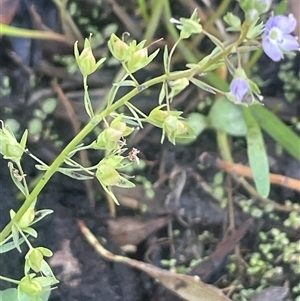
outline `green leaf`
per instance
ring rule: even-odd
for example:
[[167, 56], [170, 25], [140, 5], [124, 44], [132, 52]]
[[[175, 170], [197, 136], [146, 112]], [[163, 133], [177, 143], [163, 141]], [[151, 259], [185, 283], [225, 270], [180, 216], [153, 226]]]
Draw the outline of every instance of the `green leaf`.
[[189, 80], [191, 81], [191, 82], [198, 87], [203, 90], [213, 94], [217, 94], [216, 93], [213, 89], [213, 87], [197, 79], [193, 78]]
[[22, 193], [26, 198], [27, 194], [25, 188], [22, 183], [22, 182], [17, 179], [14, 173], [14, 170], [16, 170], [11, 163], [10, 165], [9, 163], [8, 168], [9, 166], [10, 175], [13, 181], [16, 186]]
[[67, 168], [59, 168], [58, 171], [63, 174], [71, 178], [78, 180], [86, 180], [93, 179], [94, 177], [89, 175], [85, 175], [75, 171], [71, 170]]
[[[13, 249], [15, 249], [15, 243], [13, 242], [9, 242], [1, 246], [0, 247], [0, 254], [6, 253], [7, 252]], [[19, 245], [20, 245], [24, 242], [24, 238], [22, 236], [20, 239], [19, 237], [18, 244]]]
[[12, 226], [12, 232], [13, 242], [16, 249], [21, 253], [20, 244], [19, 236], [19, 232], [16, 226], [15, 225], [14, 223]]
[[114, 185], [122, 188], [131, 188], [135, 187], [135, 184], [130, 181], [124, 177], [122, 176], [120, 176], [119, 179], [118, 183]]
[[186, 145], [191, 143], [195, 141], [200, 134], [207, 128], [207, 117], [201, 114], [196, 112], [193, 112], [189, 114], [186, 119], [187, 124], [194, 130], [194, 137], [184, 138], [180, 138], [176, 137], [175, 142], [176, 140], [176, 144]]
[[120, 87], [126, 87], [130, 86], [132, 87], [136, 87], [136, 83], [134, 81], [130, 80], [123, 80], [125, 81], [118, 82], [113, 84], [113, 86]]
[[22, 301], [31, 301], [28, 296], [22, 296], [22, 298], [20, 299], [18, 299], [18, 292], [16, 288], [10, 288], [3, 291], [0, 291], [0, 301], [11, 301], [15, 300]]
[[126, 104], [125, 104], [132, 114], [134, 116], [135, 120], [135, 121], [127, 119], [126, 122], [126, 123], [130, 123], [130, 122], [134, 125], [136, 126], [138, 124], [139, 127], [142, 128], [143, 128], [143, 126], [140, 118], [136, 112], [130, 105]]
[[288, 0], [283, 0], [278, 4], [276, 4], [275, 13], [275, 15], [285, 14], [287, 10], [289, 2]]
[[237, 106], [223, 97], [215, 101], [209, 113], [209, 117], [208, 121], [210, 121], [210, 125], [214, 128], [225, 132], [230, 135], [235, 136], [245, 136], [247, 132], [247, 127], [241, 110], [239, 106]]
[[92, 118], [94, 116], [94, 112], [91, 102], [87, 88], [87, 86], [85, 87], [84, 98], [84, 103], [85, 109], [90, 118]]
[[232, 31], [236, 31], [240, 30], [241, 26], [241, 21], [239, 17], [230, 12], [228, 12], [223, 18], [225, 22], [231, 26], [230, 28], [227, 28], [227, 32], [228, 30]]
[[291, 155], [297, 160], [300, 161], [300, 153], [299, 149], [300, 143], [300, 137], [294, 132], [285, 124], [273, 113], [265, 107], [258, 105], [254, 105], [249, 107], [257, 122], [264, 131], [265, 131], [276, 141]]
[[161, 88], [159, 95], [158, 101], [159, 105], [161, 105], [165, 97], [166, 93], [165, 94], [166, 90], [166, 82], [164, 81]]
[[168, 57], [169, 59], [168, 47], [169, 46], [165, 45], [163, 57], [164, 68], [166, 73], [168, 72]]
[[50, 209], [43, 209], [36, 212], [36, 217], [34, 221], [31, 225], [35, 224], [36, 223], [41, 220], [46, 216], [53, 213], [54, 211]]
[[23, 232], [24, 232], [35, 238], [39, 235], [38, 234], [36, 230], [30, 227], [28, 227], [23, 229], [22, 228]]
[[269, 164], [268, 159], [261, 131], [259, 126], [252, 114], [249, 108], [244, 107], [243, 110], [245, 120], [247, 124], [247, 133], [246, 137], [247, 141], [247, 150], [249, 163], [252, 171], [255, 184], [257, 191], [264, 197], [268, 197], [270, 189]]
[[21, 147], [24, 149], [26, 148], [26, 146], [28, 135], [28, 130], [26, 129], [23, 134], [20, 142]]

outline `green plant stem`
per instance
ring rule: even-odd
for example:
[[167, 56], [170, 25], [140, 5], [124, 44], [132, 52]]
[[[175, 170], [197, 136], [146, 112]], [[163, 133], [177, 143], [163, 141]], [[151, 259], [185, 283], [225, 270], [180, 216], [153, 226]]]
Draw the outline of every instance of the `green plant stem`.
[[208, 30], [214, 24], [216, 20], [222, 16], [226, 11], [228, 7], [231, 2], [231, 0], [223, 0], [219, 6], [218, 7], [215, 13], [211, 16], [208, 19], [204, 26], [205, 29]]
[[144, 36], [144, 39], [148, 41], [152, 41], [156, 30], [160, 23], [160, 20], [162, 13], [163, 15], [164, 3], [167, 0], [154, 0], [151, 6], [152, 7], [151, 16], [148, 23], [147, 22], [147, 27], [146, 32]]
[[131, 108], [131, 109], [135, 111], [139, 114], [145, 118], [145, 120], [149, 117], [141, 111], [136, 107], [137, 106], [132, 105], [129, 101], [126, 105]]
[[167, 65], [167, 74], [169, 74], [171, 69], [171, 62], [173, 54], [176, 48], [182, 39], [180, 37], [173, 46], [169, 54]]
[[[45, 173], [32, 191], [27, 197], [23, 204], [10, 222], [5, 227], [0, 234], [0, 243], [10, 234], [13, 223], [18, 223], [18, 222], [28, 209], [36, 200], [39, 194], [53, 175], [68, 156], [92, 130], [106, 117], [128, 102], [128, 101], [141, 92], [139, 88], [134, 88], [114, 103], [112, 104], [99, 114], [95, 115], [90, 121], [73, 139], [56, 158]], [[243, 41], [245, 33], [244, 32], [236, 42], [228, 46], [224, 52], [218, 54], [210, 60], [201, 68], [198, 66], [194, 68], [180, 72], [173, 72], [168, 75], [165, 74], [152, 79], [144, 83], [143, 85], [146, 89], [152, 86], [166, 81], [170, 81], [182, 78], [189, 78], [200, 73], [211, 65], [215, 63], [224, 56], [230, 53], [233, 47], [236, 47]]]
[[145, 22], [148, 23], [149, 17], [146, 6], [145, 0], [138, 0], [138, 5], [140, 9], [141, 14]]
[[[218, 7], [214, 14], [210, 15], [206, 22], [204, 23], [203, 28], [205, 30], [217, 37], [216, 32], [218, 32], [218, 29], [215, 27], [214, 26], [215, 21], [222, 16], [226, 12], [231, 0], [223, 0]], [[204, 39], [205, 35], [200, 35], [195, 38], [196, 39], [192, 42], [192, 46], [197, 45], [199, 45], [203, 39]]]
[[0, 275], [0, 280], [2, 280], [13, 283], [18, 285], [20, 282], [21, 281], [16, 280], [3, 276]]
[[71, 44], [73, 41], [68, 40], [65, 35], [59, 34], [51, 31], [33, 30], [29, 29], [25, 29], [8, 25], [4, 24], [0, 24], [1, 32], [2, 35], [14, 36], [18, 37], [34, 39], [49, 40], [59, 41], [62, 42], [66, 43], [66, 42]]
[[218, 149], [219, 149], [222, 159], [223, 159], [229, 162], [233, 162], [232, 155], [231, 157], [231, 152], [228, 140], [228, 136], [225, 132], [221, 130], [217, 130], [216, 132], [217, 136]]
[[30, 248], [28, 249], [33, 249], [32, 245], [31, 244], [27, 238], [26, 235], [24, 235], [23, 231], [22, 231], [18, 225], [19, 224], [15, 224], [15, 225], [19, 232], [22, 236], [23, 237], [25, 242], [26, 242], [28, 247]]
[[84, 91], [85, 91], [84, 96], [84, 102], [86, 111], [91, 118], [95, 116], [94, 111], [91, 102], [88, 92], [88, 89], [87, 76], [85, 76], [83, 77]]
[[[178, 32], [173, 23], [169, 22], [172, 17], [169, 1], [165, 0], [161, 0], [161, 1], [164, 5], [164, 19], [165, 25], [168, 31], [172, 37], [175, 42], [179, 39], [179, 35]], [[182, 43], [178, 45], [178, 48], [183, 57], [187, 62], [192, 63], [197, 63], [199, 60], [193, 52], [186, 46], [184, 40]]]

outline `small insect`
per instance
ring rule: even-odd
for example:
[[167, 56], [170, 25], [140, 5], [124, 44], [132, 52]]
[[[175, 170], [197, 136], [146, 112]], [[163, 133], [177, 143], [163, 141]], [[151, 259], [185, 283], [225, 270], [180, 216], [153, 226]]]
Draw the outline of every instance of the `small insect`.
[[135, 161], [138, 165], [140, 162], [138, 156], [137, 156], [140, 152], [141, 151], [135, 148], [131, 148], [133, 149], [130, 151], [128, 155], [128, 159], [131, 161]]

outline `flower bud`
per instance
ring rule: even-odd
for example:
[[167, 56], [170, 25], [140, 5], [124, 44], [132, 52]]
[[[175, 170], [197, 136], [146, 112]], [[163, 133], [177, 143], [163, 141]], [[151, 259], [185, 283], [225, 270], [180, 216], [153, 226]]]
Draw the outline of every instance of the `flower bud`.
[[169, 97], [171, 98], [175, 96], [185, 89], [189, 84], [189, 80], [186, 78], [181, 78], [179, 79], [178, 79], [169, 83], [170, 87], [171, 87], [171, 91]]
[[36, 248], [29, 250], [25, 257], [27, 261], [28, 266], [29, 266], [33, 271], [38, 272], [42, 269], [41, 268], [43, 260], [43, 255], [41, 251], [37, 248]]
[[150, 123], [158, 127], [162, 127], [163, 123], [168, 116], [170, 114], [166, 111], [162, 111], [161, 108], [164, 106], [160, 106], [155, 108], [149, 113], [148, 119], [149, 123]]
[[18, 293], [20, 294], [25, 293], [29, 296], [31, 297], [38, 296], [43, 292], [43, 289], [39, 281], [36, 280], [31, 278], [28, 274], [27, 276], [23, 277], [20, 282], [18, 286]]
[[198, 22], [200, 22], [200, 19], [198, 17], [197, 10], [194, 10], [194, 11], [190, 18], [180, 18], [180, 20], [179, 21], [175, 19], [173, 19], [172, 17], [171, 22], [177, 24], [176, 27], [181, 31], [180, 33], [180, 37], [181, 39], [185, 39], [189, 38], [192, 34], [197, 34], [202, 32], [202, 25]]
[[250, 22], [256, 22], [260, 15], [261, 15], [265, 13], [270, 9], [272, 2], [272, 0], [240, 0], [240, 6], [244, 12], [246, 17], [246, 20]]
[[175, 140], [176, 137], [184, 134], [187, 133], [188, 130], [184, 123], [182, 121], [178, 120], [178, 117], [174, 116], [168, 116], [163, 125], [163, 129], [166, 133], [171, 143], [175, 144], [176, 141]]
[[104, 58], [100, 59], [97, 63], [92, 51], [90, 40], [90, 37], [89, 39], [85, 39], [84, 48], [80, 55], [79, 54], [78, 45], [78, 41], [75, 42], [74, 47], [74, 52], [77, 63], [83, 76], [86, 77], [91, 74], [95, 72], [100, 65], [104, 62], [106, 58]]
[[120, 39], [113, 33], [110, 38], [109, 43], [108, 41], [108, 46], [112, 54], [117, 60], [125, 62], [128, 60], [129, 52], [129, 47], [125, 42]]
[[9, 127], [8, 126], [4, 126], [4, 124], [1, 120], [2, 128], [1, 130], [0, 128], [0, 152], [3, 156], [6, 160], [7, 159], [11, 160], [15, 162], [19, 162], [20, 161], [24, 151], [27, 139], [28, 132], [26, 130], [23, 135], [20, 143], [18, 143], [13, 133]]
[[53, 255], [52, 251], [46, 248], [42, 247], [38, 247], [36, 248], [31, 248], [28, 252], [25, 257], [26, 261], [25, 266], [28, 266], [27, 271], [28, 273], [30, 267], [34, 272], [40, 272], [42, 268], [42, 264], [44, 260], [43, 256], [50, 257]]
[[107, 186], [111, 186], [116, 185], [119, 181], [120, 176], [119, 174], [113, 166], [109, 164], [102, 162], [104, 163], [100, 163], [97, 169], [96, 174], [97, 179], [104, 185]]
[[21, 218], [18, 223], [18, 226], [22, 229], [24, 229], [30, 226], [30, 225], [33, 221], [35, 217], [35, 209], [33, 207], [29, 207], [31, 208], [28, 208], [24, 215]]

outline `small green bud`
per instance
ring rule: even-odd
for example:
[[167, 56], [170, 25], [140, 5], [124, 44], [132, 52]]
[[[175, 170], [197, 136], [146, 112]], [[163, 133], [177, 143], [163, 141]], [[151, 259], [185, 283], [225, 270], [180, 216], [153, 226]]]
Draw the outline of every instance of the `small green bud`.
[[96, 60], [93, 54], [90, 41], [91, 37], [89, 39], [85, 38], [84, 48], [80, 55], [79, 53], [78, 46], [78, 41], [75, 42], [74, 47], [74, 52], [77, 63], [83, 76], [86, 77], [91, 74], [95, 72], [100, 65], [107, 59], [105, 58], [100, 59], [96, 64]]
[[122, 132], [122, 133], [126, 131], [126, 123], [121, 121], [122, 116], [120, 116], [116, 118], [110, 123], [110, 127], [114, 129]]
[[22, 278], [18, 286], [18, 293], [19, 297], [22, 293], [26, 293], [28, 296], [32, 297], [39, 296], [43, 291], [42, 284], [41, 286], [40, 282], [32, 278], [32, 275], [35, 275], [33, 274], [29, 275], [28, 275]]
[[35, 209], [32, 207], [30, 207], [21, 218], [18, 223], [18, 226], [22, 229], [24, 229], [30, 226], [30, 225], [33, 221], [35, 217]]
[[28, 132], [26, 130], [23, 135], [20, 143], [17, 142], [16, 138], [11, 130], [8, 126], [4, 126], [4, 123], [0, 120], [2, 126], [2, 130], [0, 127], [0, 152], [3, 156], [6, 159], [11, 160], [15, 162], [20, 162], [22, 156], [25, 149], [25, 147], [27, 139]]
[[180, 78], [182, 79], [178, 79], [169, 83], [170, 87], [171, 87], [171, 91], [169, 97], [173, 97], [175, 96], [185, 89], [189, 84], [189, 80], [186, 78]]
[[105, 130], [105, 136], [108, 141], [118, 142], [121, 138], [123, 135], [123, 131], [116, 129], [110, 127]]
[[240, 0], [239, 2], [241, 7], [245, 14], [246, 20], [249, 22], [255, 22], [258, 20], [259, 16], [267, 12], [271, 8], [272, 0]]
[[172, 17], [171, 22], [177, 24], [176, 27], [181, 31], [180, 33], [180, 37], [181, 39], [185, 39], [189, 38], [192, 34], [197, 34], [202, 32], [202, 25], [198, 22], [200, 22], [200, 19], [198, 17], [197, 10], [194, 10], [194, 11], [190, 18], [180, 18], [179, 21], [173, 18]]
[[155, 57], [159, 51], [159, 48], [152, 54], [148, 57], [148, 51], [147, 47], [144, 47], [146, 40], [144, 40], [138, 44], [134, 39], [129, 45], [120, 39], [114, 34], [112, 34], [108, 43], [108, 47], [115, 58], [122, 62], [125, 62], [127, 68], [130, 73], [133, 73], [140, 69], [141, 69], [148, 65]]
[[109, 49], [112, 54], [117, 60], [125, 62], [128, 60], [130, 54], [129, 47], [125, 42], [120, 39], [113, 33], [111, 36], [109, 41], [108, 44]]
[[240, 30], [241, 26], [241, 21], [239, 17], [230, 12], [228, 12], [223, 18], [225, 22], [231, 26], [228, 30]]
[[35, 249], [28, 250], [30, 251], [27, 253], [25, 258], [26, 258], [28, 265], [33, 271], [38, 272], [42, 269], [41, 268], [43, 260], [43, 255], [41, 251], [37, 248], [33, 248]]
[[44, 260], [43, 257], [50, 257], [53, 255], [52, 251], [46, 248], [42, 247], [38, 247], [36, 248], [31, 248], [28, 252], [25, 257], [26, 260], [25, 267], [26, 272], [28, 272], [30, 267], [33, 271], [37, 272], [40, 272], [42, 268], [42, 264]]
[[158, 127], [162, 127], [163, 123], [168, 116], [170, 114], [166, 111], [162, 111], [161, 109], [164, 105], [157, 107], [153, 109], [150, 113], [148, 117], [148, 121], [152, 124]]
[[178, 120], [178, 117], [174, 116], [168, 116], [163, 125], [163, 129], [167, 134], [169, 141], [175, 145], [175, 139], [176, 137], [184, 134], [187, 133], [188, 130], [184, 123], [182, 121]]
[[120, 177], [119, 173], [116, 170], [112, 165], [105, 163], [100, 163], [97, 169], [96, 174], [97, 179], [104, 185], [107, 186], [112, 186], [118, 184]]
[[136, 72], [136, 71], [141, 69], [148, 65], [151, 61], [155, 58], [159, 51], [159, 49], [158, 49], [153, 53], [149, 56], [148, 55], [148, 51], [146, 47], [135, 52], [129, 60], [127, 64], [128, 70], [132, 73]]

